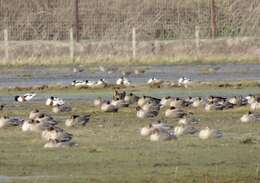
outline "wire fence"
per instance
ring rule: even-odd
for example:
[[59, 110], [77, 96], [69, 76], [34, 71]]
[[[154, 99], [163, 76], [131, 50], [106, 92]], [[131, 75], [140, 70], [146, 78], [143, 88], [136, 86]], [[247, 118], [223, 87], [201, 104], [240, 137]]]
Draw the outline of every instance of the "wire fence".
[[[200, 37], [205, 39], [210, 38], [212, 31], [212, 0], [114, 0], [22, 0], [0, 0], [0, 31], [7, 29], [9, 40], [69, 40], [69, 29], [72, 27], [78, 31], [80, 40], [91, 40], [95, 41], [106, 40], [131, 40], [132, 28], [135, 27], [137, 40], [166, 40], [189, 39], [194, 38], [195, 27], [199, 27], [200, 31]], [[252, 0], [248, 1], [242, 0], [216, 0], [214, 6], [214, 13], [216, 24], [216, 37], [260, 37], [260, 5], [259, 0]], [[1, 32], [0, 40], [4, 39]], [[75, 1], [79, 3], [75, 8]], [[76, 15], [78, 10], [78, 18]]]

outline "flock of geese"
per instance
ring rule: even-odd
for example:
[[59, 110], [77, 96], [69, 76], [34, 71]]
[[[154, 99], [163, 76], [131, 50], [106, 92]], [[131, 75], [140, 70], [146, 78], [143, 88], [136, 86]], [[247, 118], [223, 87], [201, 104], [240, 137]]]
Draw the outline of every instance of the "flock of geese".
[[102, 111], [105, 112], [117, 112], [124, 107], [135, 106], [136, 112], [136, 117], [141, 119], [148, 118], [154, 118], [158, 116], [161, 111], [163, 111], [165, 118], [174, 119], [178, 120], [178, 126], [174, 126], [158, 121], [141, 128], [140, 132], [141, 136], [150, 136], [151, 141], [167, 140], [176, 139], [181, 136], [187, 134], [198, 134], [199, 139], [218, 138], [222, 137], [222, 132], [218, 129], [212, 129], [208, 127], [197, 129], [192, 126], [200, 122], [200, 120], [195, 117], [193, 113], [187, 111], [186, 109], [197, 108], [204, 108], [205, 112], [219, 110], [231, 109], [242, 106], [249, 106], [249, 112], [243, 115], [239, 120], [244, 123], [260, 121], [260, 116], [251, 111], [255, 111], [260, 108], [260, 97], [251, 94], [245, 97], [241, 96], [226, 97], [214, 96], [210, 96], [206, 98], [189, 96], [184, 98], [167, 96], [159, 99], [151, 96], [138, 96], [133, 93], [127, 93], [124, 91], [115, 91], [115, 92], [111, 101], [105, 100], [99, 97], [94, 100], [94, 105]]
[[[41, 138], [45, 142], [44, 148], [52, 148], [73, 146], [79, 145], [72, 140], [73, 136], [72, 134], [67, 132], [63, 129], [58, 126], [59, 122], [49, 115], [45, 113], [41, 112], [37, 109], [33, 109], [28, 115], [28, 119], [25, 120], [20, 118], [13, 118], [6, 116], [0, 117], [0, 128], [12, 126], [20, 126], [22, 131], [26, 133], [36, 133], [40, 134]], [[64, 101], [60, 98], [51, 96], [46, 101], [45, 105], [52, 107], [52, 111], [55, 113], [64, 112], [69, 112], [73, 109], [69, 106], [66, 106]], [[68, 127], [84, 126], [88, 123], [90, 119], [90, 114], [79, 116], [81, 115], [72, 115], [67, 119], [65, 121], [65, 125]], [[23, 103], [27, 102], [33, 99], [37, 95], [34, 93], [28, 93], [21, 96], [15, 96], [14, 99], [16, 102]], [[2, 109], [0, 110], [4, 110], [4, 104]]]
[[[200, 129], [195, 128], [194, 125], [201, 122], [199, 121], [192, 112], [188, 112], [188, 109], [195, 108], [201, 108], [207, 111], [218, 110], [222, 110], [234, 108], [241, 106], [249, 106], [249, 111], [240, 118], [240, 121], [244, 123], [260, 121], [260, 116], [254, 113], [256, 110], [260, 109], [260, 97], [256, 95], [226, 97], [216, 96], [210, 96], [206, 98], [200, 97], [178, 97], [166, 96], [161, 98], [157, 98], [152, 96], [139, 96], [133, 93], [128, 93], [123, 90], [115, 90], [111, 100], [106, 100], [99, 97], [93, 101], [94, 106], [99, 110], [103, 112], [109, 112], [114, 113], [119, 112], [121, 108], [132, 106], [135, 107], [136, 117], [142, 119], [146, 118], [151, 119], [156, 118], [161, 112], [166, 118], [178, 120], [178, 125], [175, 127], [159, 120], [144, 127], [140, 128], [140, 135], [144, 137], [149, 137], [151, 141], [172, 140], [176, 140], [181, 136], [187, 134], [198, 135], [199, 139], [219, 138], [223, 136], [221, 130], [207, 127]], [[13, 118], [6, 116], [0, 117], [0, 128], [11, 126], [21, 126], [21, 130], [24, 132], [40, 133], [42, 139], [46, 142], [44, 146], [46, 148], [53, 148], [79, 145], [73, 141], [73, 135], [65, 130], [58, 126], [59, 124], [53, 117], [36, 109], [35, 109], [28, 114], [28, 119]], [[46, 99], [45, 105], [50, 106], [53, 113], [67, 112], [71, 112], [72, 110], [71, 106], [66, 105], [63, 99], [52, 96]], [[84, 126], [89, 122], [91, 115], [87, 114], [82, 116], [78, 115], [72, 115], [64, 121], [67, 127]], [[103, 78], [97, 81], [84, 81], [74, 80], [72, 83], [73, 86], [104, 86], [107, 84]], [[16, 102], [23, 103], [27, 102], [33, 99], [37, 95], [34, 93], [28, 93], [21, 96], [15, 96], [14, 99]], [[189, 78], [183, 77], [178, 80], [178, 84], [187, 88], [192, 82]], [[130, 81], [125, 77], [121, 77], [116, 82], [117, 85], [122, 85], [127, 86], [131, 85]], [[148, 84], [160, 84], [162, 81], [156, 78], [152, 78], [147, 81]], [[0, 111], [5, 109], [5, 105], [0, 105]]]

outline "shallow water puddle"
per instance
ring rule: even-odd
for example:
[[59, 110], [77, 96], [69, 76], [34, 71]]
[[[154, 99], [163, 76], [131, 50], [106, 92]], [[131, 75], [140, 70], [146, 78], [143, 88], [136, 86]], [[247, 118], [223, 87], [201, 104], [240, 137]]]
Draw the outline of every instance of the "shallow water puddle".
[[[159, 65], [149, 66], [149, 67], [144, 74], [136, 75], [131, 75], [127, 77], [133, 82], [137, 84], [144, 83], [151, 77], [156, 77], [165, 80], [175, 80], [177, 81], [179, 77], [185, 76], [189, 77], [195, 81], [207, 81], [230, 80], [260, 80], [260, 64], [211, 64], [195, 65], [189, 64], [191, 65]], [[118, 71], [111, 74], [106, 73], [99, 70], [97, 68], [95, 72], [86, 69], [84, 72], [78, 73], [72, 73], [72, 67], [62, 67], [59, 69], [51, 67], [42, 67], [38, 66], [39, 67], [10, 68], [10, 72], [0, 72], [0, 87], [28, 86], [43, 85], [58, 84], [65, 85], [69, 85], [72, 81], [76, 79], [85, 80], [96, 80], [104, 78], [110, 83], [115, 83], [115, 81], [118, 77], [122, 76], [122, 71], [128, 68], [118, 66]], [[130, 66], [131, 68], [134, 66]]]

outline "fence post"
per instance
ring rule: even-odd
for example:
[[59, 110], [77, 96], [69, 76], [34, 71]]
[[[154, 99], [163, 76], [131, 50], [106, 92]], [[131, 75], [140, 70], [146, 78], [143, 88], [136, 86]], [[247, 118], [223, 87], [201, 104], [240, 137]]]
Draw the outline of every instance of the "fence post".
[[80, 39], [79, 30], [79, 0], [74, 0], [74, 19], [75, 23], [74, 21], [75, 35], [76, 40], [78, 43]]
[[135, 59], [136, 59], [136, 31], [135, 27], [133, 27], [132, 32], [132, 58]]
[[217, 30], [216, 21], [216, 11], [215, 0], [210, 0], [210, 4], [211, 20], [211, 38], [214, 39], [216, 35], [216, 28]]
[[73, 61], [74, 64], [74, 49], [75, 51], [74, 46], [74, 39], [73, 32], [73, 28], [71, 28], [69, 33], [70, 37], [70, 45], [69, 43], [70, 47], [70, 57]]
[[4, 29], [4, 40], [5, 54], [5, 59], [8, 60], [9, 58], [9, 43], [8, 34], [8, 30], [6, 29]]
[[200, 26], [195, 26], [195, 34], [196, 48], [197, 54], [199, 54], [200, 50]]

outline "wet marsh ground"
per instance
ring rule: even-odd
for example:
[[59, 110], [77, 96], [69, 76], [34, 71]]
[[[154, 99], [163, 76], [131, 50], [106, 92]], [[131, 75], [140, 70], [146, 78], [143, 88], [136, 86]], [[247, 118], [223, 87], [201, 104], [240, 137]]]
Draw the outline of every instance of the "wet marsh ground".
[[[76, 90], [72, 89], [58, 90], [50, 90], [46, 89], [38, 93], [37, 97], [31, 102], [23, 104], [17, 104], [12, 101], [13, 95], [25, 93], [24, 91], [8, 90], [0, 91], [1, 101], [9, 104], [1, 115], [17, 116], [26, 118], [32, 109], [37, 108], [54, 116], [60, 123], [59, 125], [74, 135], [74, 139], [79, 145], [78, 147], [55, 149], [43, 149], [44, 143], [38, 134], [29, 134], [22, 132], [19, 127], [0, 129], [0, 176], [0, 182], [48, 182], [52, 183], [67, 182], [130, 182], [134, 183], [141, 182], [199, 182], [229, 182], [256, 182], [260, 182], [260, 176], [257, 171], [260, 161], [260, 123], [241, 124], [238, 119], [248, 110], [248, 106], [222, 111], [206, 112], [202, 109], [196, 109], [187, 108], [187, 110], [193, 112], [196, 117], [200, 119], [200, 123], [193, 127], [200, 128], [207, 126], [221, 129], [224, 136], [220, 139], [201, 140], [195, 135], [182, 136], [177, 141], [150, 142], [148, 138], [144, 138], [139, 135], [139, 128], [152, 121], [137, 119], [134, 106], [127, 108], [120, 109], [118, 113], [110, 114], [101, 112], [92, 106], [91, 102], [95, 96], [104, 96], [108, 98], [112, 96], [112, 89], [104, 90]], [[200, 88], [186, 89], [182, 88], [170, 89], [134, 89], [136, 93], [140, 95], [144, 93], [160, 97], [169, 94], [175, 96], [193, 95], [206, 96], [213, 94], [227, 95], [257, 93], [260, 87], [245, 87], [240, 89], [232, 88]], [[44, 100], [51, 94], [63, 97], [73, 108], [73, 112], [64, 114], [52, 114], [51, 109], [44, 105]], [[65, 119], [72, 113], [79, 114], [91, 114], [91, 120], [84, 128], [66, 128], [64, 124]], [[177, 121], [173, 119], [165, 119], [162, 109], [159, 117], [152, 120], [160, 119], [177, 126]]]

